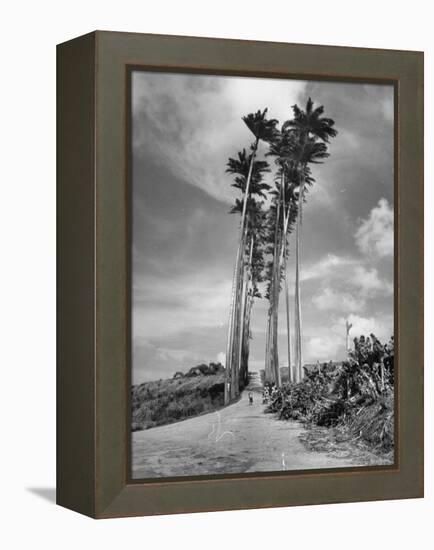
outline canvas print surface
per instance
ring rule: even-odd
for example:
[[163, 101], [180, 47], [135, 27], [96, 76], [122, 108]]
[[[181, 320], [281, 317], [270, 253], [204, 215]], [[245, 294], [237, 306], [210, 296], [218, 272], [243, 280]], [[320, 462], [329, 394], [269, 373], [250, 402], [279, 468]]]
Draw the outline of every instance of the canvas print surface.
[[138, 479], [273, 472], [390, 465], [394, 463], [394, 88], [388, 85], [165, 73], [136, 70], [131, 73], [131, 205], [132, 211], [131, 322], [131, 478]]

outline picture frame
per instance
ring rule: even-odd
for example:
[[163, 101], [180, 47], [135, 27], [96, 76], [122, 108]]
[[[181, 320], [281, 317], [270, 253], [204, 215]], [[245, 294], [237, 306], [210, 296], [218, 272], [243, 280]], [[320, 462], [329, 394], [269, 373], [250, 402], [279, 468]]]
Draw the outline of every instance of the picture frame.
[[[96, 31], [57, 46], [58, 305], [57, 410], [57, 504], [95, 518], [101, 518], [364, 501], [423, 497], [423, 52], [402, 51]], [[396, 463], [391, 467], [212, 476], [147, 481], [131, 480], [129, 463], [130, 427], [131, 299], [130, 278], [131, 252], [130, 199], [130, 123], [129, 102], [131, 70], [138, 67], [154, 71], [393, 84], [395, 97], [395, 332], [398, 336], [397, 354]]]

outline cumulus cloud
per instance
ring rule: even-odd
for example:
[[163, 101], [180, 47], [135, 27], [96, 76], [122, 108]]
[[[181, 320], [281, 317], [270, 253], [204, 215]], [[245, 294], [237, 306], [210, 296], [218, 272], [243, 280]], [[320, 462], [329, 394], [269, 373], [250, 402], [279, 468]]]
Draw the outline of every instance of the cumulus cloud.
[[380, 276], [377, 267], [366, 267], [363, 259], [351, 258], [328, 255], [309, 267], [302, 276], [303, 281], [320, 281], [320, 288], [312, 297], [312, 304], [321, 311], [348, 312], [356, 312], [365, 309], [368, 300], [380, 297], [386, 297], [393, 294], [393, 284], [388, 280]]
[[341, 334], [347, 320], [353, 325], [350, 331], [350, 337], [358, 337], [362, 335], [368, 336], [372, 333], [376, 335], [381, 341], [387, 341], [393, 334], [393, 318], [391, 315], [372, 317], [365, 317], [354, 314], [350, 314], [347, 318], [342, 317], [337, 320], [332, 327], [332, 331], [336, 334]]
[[356, 243], [361, 252], [369, 256], [388, 257], [393, 256], [394, 246], [394, 214], [393, 209], [387, 200], [382, 197], [378, 203], [371, 211], [368, 218], [361, 221], [355, 234]]
[[216, 357], [217, 362], [219, 362], [224, 366], [225, 366], [226, 358], [226, 354], [223, 352], [219, 352]]
[[393, 334], [393, 316], [389, 314], [365, 317], [352, 313], [349, 316], [333, 317], [328, 324], [316, 329], [314, 334], [308, 334], [305, 344], [305, 352], [304, 357], [306, 362], [310, 362], [336, 360], [343, 360], [346, 356], [346, 323], [347, 319], [353, 325], [350, 331], [350, 338], [359, 337], [362, 335], [368, 336], [372, 333], [376, 335], [381, 341], [386, 342]]
[[323, 310], [341, 311], [345, 312], [362, 310], [365, 306], [365, 301], [362, 297], [357, 297], [347, 292], [340, 292], [327, 287], [313, 296], [312, 301], [313, 303], [318, 309]]
[[306, 348], [306, 361], [328, 361], [331, 359], [336, 359], [338, 356], [338, 351], [341, 346], [338, 338], [326, 334], [325, 336], [318, 336], [312, 337], [308, 340]]
[[355, 267], [352, 282], [359, 290], [363, 296], [370, 297], [378, 295], [391, 295], [393, 292], [393, 285], [388, 281], [379, 277], [378, 270], [375, 268], [367, 268], [361, 265]]

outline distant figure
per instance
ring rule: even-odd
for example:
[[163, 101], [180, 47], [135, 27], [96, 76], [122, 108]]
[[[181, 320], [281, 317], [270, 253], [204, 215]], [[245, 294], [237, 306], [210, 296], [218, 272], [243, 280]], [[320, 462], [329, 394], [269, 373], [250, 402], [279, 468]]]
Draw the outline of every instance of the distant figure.
[[249, 405], [253, 405], [253, 396], [252, 392], [250, 392], [248, 393], [249, 401]]

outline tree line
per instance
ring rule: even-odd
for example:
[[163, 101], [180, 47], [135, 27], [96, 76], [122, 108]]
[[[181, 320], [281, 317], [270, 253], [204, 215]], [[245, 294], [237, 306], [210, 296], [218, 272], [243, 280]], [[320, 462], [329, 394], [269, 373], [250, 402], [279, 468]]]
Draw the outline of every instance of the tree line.
[[[303, 205], [307, 199], [308, 191], [315, 181], [312, 175], [311, 166], [322, 162], [329, 156], [328, 149], [329, 140], [337, 135], [333, 120], [324, 116], [324, 106], [315, 107], [310, 97], [303, 110], [297, 105], [292, 106], [292, 117], [279, 126], [279, 120], [267, 118], [268, 108], [247, 115], [241, 118], [255, 138], [248, 148], [244, 148], [228, 160], [226, 171], [234, 176], [232, 186], [241, 192], [241, 197], [237, 198], [229, 213], [240, 214], [238, 245], [233, 275], [226, 350], [225, 387], [225, 404], [235, 399], [248, 381], [249, 344], [251, 337], [250, 324], [254, 300], [263, 297], [268, 301], [265, 359], [265, 380], [281, 386], [278, 346], [279, 300], [283, 289], [285, 294], [286, 316], [287, 350], [290, 381], [298, 382], [303, 378], [302, 367], [303, 363], [300, 276], [301, 231], [303, 216]], [[288, 275], [290, 254], [289, 235], [295, 231], [295, 283], [294, 342], [292, 347], [290, 304]], [[258, 150], [261, 142], [266, 145], [266, 151], [260, 159]], [[264, 177], [271, 172], [273, 184], [269, 185]], [[294, 359], [290, 356], [293, 347]], [[261, 282], [266, 291], [260, 289]], [[273, 160], [272, 166], [267, 159]]]

